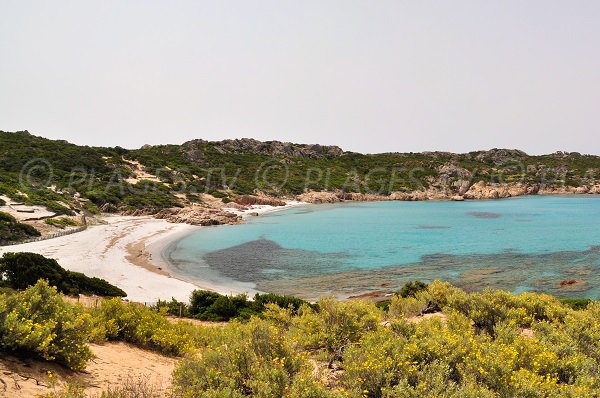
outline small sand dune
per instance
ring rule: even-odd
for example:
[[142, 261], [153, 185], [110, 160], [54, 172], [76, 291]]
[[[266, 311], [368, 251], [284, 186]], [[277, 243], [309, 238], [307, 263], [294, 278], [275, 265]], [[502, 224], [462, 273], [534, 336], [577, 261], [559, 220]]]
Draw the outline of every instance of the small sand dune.
[[[110, 387], [122, 386], [126, 383], [134, 383], [142, 381], [146, 384], [152, 386], [159, 392], [166, 392], [171, 386], [171, 375], [177, 363], [177, 358], [168, 357], [123, 343], [109, 343], [102, 345], [91, 344], [90, 347], [96, 356], [88, 365], [84, 372], [73, 372], [54, 363], [27, 358], [20, 358], [8, 355], [0, 354], [0, 397], [13, 398], [17, 397], [22, 398], [36, 397], [51, 392], [55, 387], [58, 391], [65, 383], [76, 383], [84, 387], [88, 395], [96, 395]], [[49, 371], [53, 376], [54, 382], [50, 382]]]

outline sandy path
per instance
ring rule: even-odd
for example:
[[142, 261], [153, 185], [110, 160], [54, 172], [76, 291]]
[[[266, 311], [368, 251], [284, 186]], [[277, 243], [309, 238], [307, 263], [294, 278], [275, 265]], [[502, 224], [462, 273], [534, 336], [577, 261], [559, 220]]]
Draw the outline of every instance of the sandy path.
[[48, 376], [48, 372], [52, 372], [57, 391], [66, 382], [72, 382], [84, 386], [87, 394], [96, 395], [110, 386], [114, 387], [121, 386], [128, 382], [133, 383], [142, 381], [146, 384], [152, 386], [159, 392], [163, 392], [171, 388], [171, 375], [177, 363], [177, 358], [168, 357], [123, 343], [108, 343], [103, 345], [89, 344], [96, 357], [88, 365], [84, 372], [72, 372], [54, 363], [5, 355], [0, 355], [0, 397], [12, 398], [17, 397], [23, 398], [34, 397], [52, 392], [52, 388]]

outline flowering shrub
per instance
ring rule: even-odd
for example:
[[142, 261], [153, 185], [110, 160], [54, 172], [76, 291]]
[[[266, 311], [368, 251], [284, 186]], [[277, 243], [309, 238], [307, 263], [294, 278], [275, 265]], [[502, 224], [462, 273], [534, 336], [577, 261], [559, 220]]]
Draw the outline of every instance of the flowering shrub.
[[189, 327], [182, 323], [172, 324], [162, 315], [145, 306], [133, 303], [127, 304], [118, 299], [103, 300], [101, 305], [92, 311], [95, 329], [94, 340], [119, 340], [129, 342], [136, 345], [172, 355], [179, 355], [191, 351], [194, 346], [194, 338], [186, 331]]
[[251, 395], [258, 397], [282, 397], [290, 383], [292, 376], [300, 370], [304, 360], [303, 354], [295, 350], [285, 337], [285, 331], [277, 328], [267, 321], [254, 318], [246, 324], [233, 323], [221, 331], [220, 341], [210, 345], [200, 358], [191, 358], [183, 361], [175, 372], [174, 377], [178, 393], [186, 397], [198, 397], [227, 396], [234, 397]]
[[318, 301], [318, 312], [307, 306], [300, 307], [298, 318], [294, 318], [293, 326], [290, 330], [290, 334], [301, 345], [306, 348], [323, 348], [330, 353], [342, 350], [350, 344], [359, 340], [363, 334], [378, 327], [383, 318], [383, 314], [373, 303], [360, 301], [338, 301], [328, 298]]
[[[407, 297], [394, 297], [387, 314], [370, 302], [323, 299], [315, 306], [304, 304], [282, 308], [266, 302], [260, 315], [245, 321], [233, 321], [221, 327], [202, 327], [183, 322], [173, 324], [158, 310], [110, 299], [86, 313], [81, 307], [65, 303], [55, 289], [42, 281], [23, 292], [0, 295], [0, 348], [9, 351], [31, 352], [45, 359], [55, 360], [75, 369], [82, 369], [90, 355], [86, 344], [89, 339], [121, 340], [169, 354], [188, 354], [180, 362], [173, 375], [174, 394], [179, 397], [342, 398], [388, 398], [589, 397], [600, 396], [600, 303], [593, 301], [582, 309], [574, 309], [549, 296], [530, 293], [515, 295], [500, 291], [468, 293], [444, 283], [435, 282]], [[442, 308], [444, 316], [414, 317], [419, 306], [432, 303]], [[60, 397], [76, 396], [67, 392]]]
[[50, 287], [46, 281], [40, 280], [37, 284], [23, 291], [8, 295], [0, 295], [0, 349], [7, 351], [29, 352], [46, 360], [54, 360], [72, 369], [83, 369], [91, 356], [87, 343], [90, 337], [91, 323], [91, 316], [83, 312], [82, 308], [68, 304], [62, 300], [55, 287]]
[[[446, 283], [434, 282], [413, 295], [393, 297], [387, 315], [371, 303], [325, 299], [318, 303], [318, 310], [302, 305], [297, 312], [270, 306], [260, 320], [255, 318], [247, 324], [235, 323], [225, 326], [217, 336], [208, 337], [209, 342], [199, 358], [185, 360], [175, 372], [174, 384], [178, 393], [186, 397], [247, 396], [295, 398], [302, 397], [400, 398], [575, 397], [600, 396], [600, 304], [593, 302], [581, 310], [574, 310], [550, 296], [530, 293], [515, 295], [501, 291], [465, 292]], [[445, 317], [413, 318], [430, 302], [442, 308]]]

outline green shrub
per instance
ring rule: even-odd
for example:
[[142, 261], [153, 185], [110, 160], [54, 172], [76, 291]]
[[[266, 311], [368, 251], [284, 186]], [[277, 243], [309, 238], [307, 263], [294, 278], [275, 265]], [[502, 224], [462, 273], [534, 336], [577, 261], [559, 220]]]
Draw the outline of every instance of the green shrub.
[[213, 190], [214, 191], [210, 191], [209, 194], [216, 198], [225, 199], [223, 198], [227, 198], [230, 196], [226, 193], [221, 191]]
[[272, 327], [268, 321], [253, 318], [250, 322], [244, 324], [234, 323], [221, 330], [221, 341], [202, 353], [201, 357], [183, 360], [174, 372], [174, 380], [176, 391], [182, 397], [240, 397], [245, 396], [277, 398], [284, 396], [293, 376], [299, 371], [303, 364], [303, 358], [295, 354], [293, 347], [282, 331]]
[[63, 229], [70, 226], [77, 226], [80, 224], [75, 221], [69, 218], [63, 217], [61, 218], [49, 218], [44, 220], [44, 222], [48, 225], [54, 226], [58, 228]]
[[294, 337], [300, 345], [306, 348], [323, 348], [330, 354], [338, 353], [350, 344], [359, 340], [363, 334], [376, 329], [379, 325], [383, 318], [383, 314], [372, 303], [360, 301], [341, 302], [327, 297], [318, 302], [318, 313], [306, 305], [300, 308], [299, 317], [294, 319], [293, 328]]
[[63, 280], [61, 290], [75, 294], [91, 294], [108, 297], [123, 297], [127, 296], [126, 292], [102, 279], [95, 277], [90, 277], [78, 272], [66, 271], [66, 276]]
[[389, 307], [388, 312], [391, 317], [398, 318], [404, 317], [408, 318], [413, 317], [419, 315], [424, 307], [426, 306], [427, 302], [425, 299], [411, 296], [405, 298], [398, 295], [393, 297], [390, 303]]
[[50, 259], [35, 253], [24, 253], [5, 253], [0, 260], [0, 273], [3, 285], [16, 289], [24, 289], [35, 284], [40, 279], [44, 279], [48, 281], [50, 285], [55, 286], [62, 292], [66, 294], [94, 294], [104, 296], [127, 296], [124, 291], [102, 279], [94, 277], [90, 278], [81, 273], [68, 271], [61, 267], [54, 259]]
[[160, 393], [156, 387], [148, 384], [144, 379], [136, 379], [126, 378], [124, 382], [117, 386], [110, 386], [105, 390], [98, 394], [91, 395], [86, 393], [85, 388], [75, 383], [70, 383], [63, 387], [45, 395], [41, 398], [165, 398], [164, 394]]
[[66, 303], [57, 292], [56, 288], [49, 286], [46, 281], [40, 281], [24, 291], [9, 295], [0, 295], [0, 348], [5, 351], [29, 353], [47, 360], [53, 360], [63, 364], [72, 369], [83, 369], [92, 355], [87, 345], [91, 330], [91, 317], [80, 308]]
[[[501, 291], [468, 293], [444, 283], [434, 282], [413, 297], [395, 296], [387, 316], [371, 302], [322, 299], [317, 306], [265, 294], [262, 302], [201, 292], [195, 293], [197, 310], [210, 308], [221, 314], [252, 308], [262, 308], [259, 315], [243, 322], [233, 321], [221, 327], [200, 327], [184, 322], [172, 323], [162, 315], [181, 304], [173, 300], [151, 308], [114, 299], [104, 300], [99, 307], [86, 310], [64, 302], [55, 289], [42, 281], [24, 291], [0, 295], [0, 350], [20, 352], [60, 362], [74, 369], [82, 369], [90, 354], [86, 344], [89, 339], [123, 341], [167, 354], [188, 354], [177, 366], [173, 376], [175, 396], [187, 397], [340, 398], [442, 397], [447, 398], [484, 397], [592, 397], [600, 395], [600, 303], [592, 300], [582, 311], [569, 308], [550, 296], [530, 293], [514, 295]], [[431, 301], [443, 306], [444, 315], [409, 320], [404, 315], [411, 302]], [[105, 397], [154, 396], [151, 388], [128, 384], [104, 392]], [[80, 397], [75, 388], [48, 397]]]
[[63, 268], [59, 266], [56, 260], [46, 258], [41, 255], [33, 253], [5, 253], [0, 260], [0, 273], [5, 284], [12, 288], [21, 290], [36, 284], [38, 280], [42, 278], [48, 281], [50, 285], [55, 286], [61, 285], [65, 272]]
[[174, 297], [169, 301], [159, 299], [156, 304], [151, 307], [160, 313], [180, 317], [191, 317], [190, 308], [189, 304], [177, 301]]
[[192, 293], [190, 301], [190, 314], [197, 319], [211, 321], [227, 321], [234, 318], [243, 319], [249, 319], [250, 316], [259, 314], [260, 310], [255, 303], [248, 300], [246, 295], [229, 296], [221, 295], [217, 293], [208, 291], [197, 290]]
[[587, 308], [587, 307], [592, 301], [591, 299], [579, 298], [562, 298], [558, 300], [560, 301], [559, 302], [564, 305], [575, 310], [582, 310]]
[[270, 293], [265, 294], [261, 294], [257, 293], [254, 297], [254, 302], [258, 307], [261, 312], [262, 312], [267, 304], [275, 304], [282, 308], [292, 308], [294, 312], [297, 312], [301, 306], [306, 305], [310, 305], [307, 301], [291, 296], [281, 295]]
[[187, 325], [183, 323], [172, 324], [162, 315], [152, 309], [136, 303], [127, 304], [116, 298], [102, 301], [101, 305], [92, 310], [93, 319], [95, 328], [95, 340], [102, 339], [124, 341], [170, 355], [179, 355], [192, 351], [194, 346], [194, 338], [186, 331]]
[[411, 297], [415, 297], [417, 293], [426, 289], [428, 285], [418, 280], [414, 281], [410, 281], [404, 284], [404, 285], [396, 294], [403, 298]]
[[18, 222], [12, 215], [4, 212], [0, 212], [0, 245], [3, 245], [11, 243], [15, 243], [30, 238], [41, 236], [40, 232], [36, 230], [33, 226], [23, 223]]

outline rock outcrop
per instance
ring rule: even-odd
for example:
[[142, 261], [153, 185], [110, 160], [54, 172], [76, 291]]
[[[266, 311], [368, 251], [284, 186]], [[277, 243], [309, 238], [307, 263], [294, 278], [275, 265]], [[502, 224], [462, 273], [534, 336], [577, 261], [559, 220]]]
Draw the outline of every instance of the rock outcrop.
[[232, 201], [243, 206], [262, 205], [279, 206], [283, 206], [287, 203], [282, 200], [273, 197], [267, 196], [241, 195]]
[[176, 208], [162, 209], [153, 216], [174, 223], [186, 223], [192, 225], [208, 226], [212, 225], [231, 224], [236, 224], [241, 222], [242, 218], [238, 215], [218, 209], [207, 207], [193, 206], [195, 207]]
[[513, 197], [526, 195], [537, 194], [539, 190], [539, 186], [535, 184], [530, 185], [522, 183], [490, 184], [483, 181], [480, 181], [470, 186], [463, 196], [466, 199], [495, 199]]
[[315, 192], [311, 191], [297, 196], [297, 200], [304, 202], [311, 203], [319, 204], [324, 203], [335, 203], [343, 201], [336, 193], [332, 192]]
[[220, 141], [209, 141], [198, 139], [186, 142], [182, 146], [189, 159], [195, 162], [201, 161], [204, 157], [201, 147], [207, 147], [215, 151], [220, 154], [233, 154], [248, 153], [279, 158], [294, 158], [330, 159], [341, 156], [345, 153], [340, 147], [334, 146], [327, 146], [316, 144], [296, 144], [287, 142], [275, 141], [268, 141], [264, 142], [248, 138], [231, 139]]

